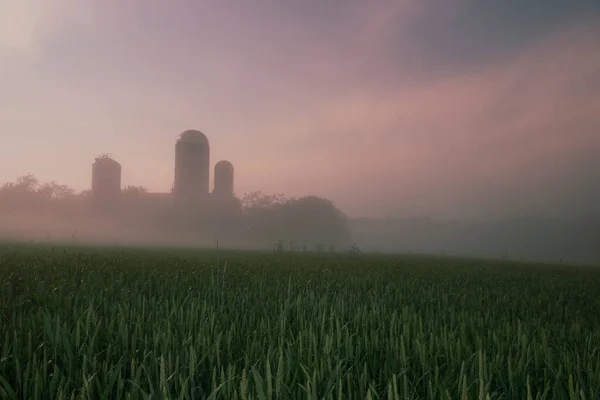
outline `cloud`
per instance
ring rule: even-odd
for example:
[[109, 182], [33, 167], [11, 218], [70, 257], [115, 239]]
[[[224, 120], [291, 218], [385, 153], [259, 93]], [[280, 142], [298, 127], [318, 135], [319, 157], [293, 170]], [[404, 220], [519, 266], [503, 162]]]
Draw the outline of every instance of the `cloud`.
[[0, 50], [9, 50], [15, 52], [30, 54], [39, 52], [45, 39], [49, 36], [60, 32], [75, 24], [89, 24], [92, 20], [92, 9], [90, 3], [86, 0], [54, 0], [50, 1], [40, 0], [0, 0]]
[[[600, 72], [600, 54], [596, 51], [600, 30], [594, 26], [574, 26], [564, 31], [557, 32], [530, 46], [516, 56], [488, 66], [475, 73], [450, 73], [429, 81], [421, 81], [381, 91], [364, 91], [359, 84], [339, 97], [332, 96], [320, 103], [320, 112], [292, 120], [287, 119], [271, 131], [290, 130], [277, 142], [277, 146], [289, 145], [284, 157], [276, 162], [297, 171], [302, 163], [307, 176], [321, 176], [323, 188], [329, 186], [332, 197], [344, 186], [368, 188], [369, 195], [363, 194], [361, 202], [366, 205], [373, 198], [388, 198], [386, 208], [392, 209], [407, 197], [412, 201], [417, 197], [431, 209], [472, 208], [473, 203], [494, 197], [512, 198], [512, 203], [488, 204], [497, 211], [519, 208], [517, 193], [527, 188], [546, 185], [527, 205], [532, 212], [536, 202], [556, 213], [551, 196], [568, 195], [566, 186], [582, 170], [570, 169], [571, 176], [563, 174], [569, 163], [556, 160], [577, 160], [580, 156], [590, 157], [590, 149], [600, 150]], [[296, 149], [301, 158], [290, 160], [291, 149]]]
[[[229, 158], [235, 165], [237, 192], [259, 188], [296, 195], [315, 193], [330, 197], [351, 214], [490, 212], [542, 205], [549, 210], [576, 192], [580, 199], [591, 192], [583, 187], [595, 181], [590, 172], [580, 185], [573, 179], [598, 164], [589, 157], [598, 146], [599, 85], [598, 27], [575, 20], [559, 25], [560, 10], [554, 6], [553, 22], [545, 28], [541, 16], [535, 17], [535, 34], [524, 39], [529, 28], [523, 26], [516, 37], [508, 34], [511, 15], [522, 11], [517, 0], [510, 0], [500, 22], [493, 22], [497, 6], [479, 6], [470, 0], [444, 2], [405, 0], [328, 2], [316, 1], [196, 2], [52, 0], [0, 1], [0, 61], [10, 60], [5, 51], [36, 55], [36, 62], [28, 66], [12, 64], [11, 73], [0, 77], [0, 84], [10, 96], [0, 97], [3, 131], [25, 136], [31, 132], [51, 132], [52, 139], [39, 140], [46, 133], [32, 133], [29, 139], [14, 139], [27, 149], [30, 142], [72, 143], [74, 150], [63, 158], [64, 165], [80, 165], [102, 148], [119, 156], [133, 182], [158, 190], [172, 186], [172, 143], [178, 131], [194, 126], [208, 134], [215, 158]], [[525, 202], [520, 195], [530, 184], [538, 188]], [[78, 187], [89, 185], [87, 170], [78, 174]], [[54, 162], [39, 154], [38, 163]], [[14, 159], [14, 170], [25, 168]]]

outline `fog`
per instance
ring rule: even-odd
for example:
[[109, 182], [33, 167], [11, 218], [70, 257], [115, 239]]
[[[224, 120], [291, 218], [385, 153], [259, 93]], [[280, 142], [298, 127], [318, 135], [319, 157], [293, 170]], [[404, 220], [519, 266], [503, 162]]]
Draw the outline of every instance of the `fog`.
[[[181, 234], [132, 226], [123, 226], [116, 221], [109, 218], [91, 217], [68, 218], [53, 216], [43, 216], [24, 213], [17, 213], [9, 215], [0, 215], [0, 240], [7, 242], [28, 243], [54, 245], [58, 244], [75, 245], [130, 246], [137, 246], [200, 247], [206, 248], [215, 246], [213, 238]], [[243, 243], [236, 243], [234, 247], [243, 246]]]
[[[567, 263], [600, 264], [600, 219], [563, 220], [541, 219], [520, 219], [489, 222], [474, 222], [468, 223], [436, 221], [428, 219], [407, 218], [390, 220], [362, 219], [350, 219], [351, 240], [364, 252], [415, 253], [454, 256], [479, 257], [520, 261], [541, 261]], [[32, 242], [38, 244], [78, 244], [82, 245], [188, 247], [215, 248], [218, 237], [207, 234], [176, 233], [171, 230], [144, 227], [126, 226], [108, 218], [94, 217], [70, 218], [13, 213], [0, 215], [0, 241]], [[274, 239], [252, 240], [248, 238], [231, 238], [225, 237], [220, 240], [221, 248], [257, 250], [273, 250], [276, 243]], [[335, 248], [337, 252], [348, 252], [350, 243]], [[295, 251], [302, 251], [302, 243], [296, 241]], [[287, 251], [289, 242], [289, 238], [285, 245]], [[314, 245], [309, 249], [314, 252]]]
[[[456, 254], [529, 260], [598, 263], [600, 198], [600, 5], [597, 1], [559, 2], [480, 2], [465, 0], [446, 2], [401, 0], [324, 2], [318, 1], [194, 2], [58, 0], [26, 0], [18, 2], [0, 1], [0, 183], [31, 173], [44, 182], [61, 181], [71, 190], [48, 195], [48, 190], [30, 186], [28, 198], [4, 190], [0, 212], [0, 234], [6, 238], [41, 241], [70, 240], [76, 230], [81, 242], [213, 246], [216, 236], [225, 247], [271, 248], [280, 240], [292, 247], [331, 245], [341, 252], [355, 242], [362, 250]], [[218, 211], [218, 203], [182, 210], [151, 194], [168, 193], [173, 184], [174, 143], [178, 134], [189, 127], [203, 131], [210, 142], [210, 163], [228, 159], [235, 167], [235, 188], [240, 204], [235, 212]], [[137, 184], [152, 193], [124, 203], [107, 214], [94, 209], [82, 194], [90, 188], [90, 168], [95, 156], [106, 151], [123, 166], [123, 189]], [[244, 196], [260, 190], [266, 193], [251, 200]], [[284, 193], [286, 198], [268, 197], [272, 193]]]
[[328, 200], [315, 196], [288, 198], [282, 195], [270, 195], [257, 191], [246, 194], [240, 199], [232, 195], [220, 195], [214, 192], [200, 199], [183, 203], [170, 193], [158, 194], [148, 193], [144, 188], [128, 186], [113, 197], [96, 200], [94, 192], [86, 191], [79, 193], [65, 185], [54, 183], [41, 183], [33, 175], [25, 175], [0, 187], [0, 239], [7, 241], [31, 241], [35, 243], [99, 244], [108, 245], [147, 245], [201, 247], [215, 247], [218, 240], [221, 247], [243, 249], [273, 249], [279, 240], [293, 245], [289, 250], [314, 249], [316, 245], [338, 246], [341, 250], [351, 242], [347, 217]]
[[458, 222], [438, 221], [422, 218], [391, 220], [354, 220], [351, 226], [357, 242], [362, 243], [364, 250], [390, 252], [431, 254], [451, 256], [478, 257], [519, 261], [535, 261], [557, 263], [575, 263], [600, 265], [600, 219], [587, 217], [576, 220], [569, 220], [534, 218], [520, 218], [481, 222]]
[[168, 196], [156, 197], [140, 188], [126, 188], [112, 207], [100, 207], [88, 192], [78, 193], [63, 185], [39, 183], [33, 176], [24, 176], [0, 188], [0, 241], [9, 242], [13, 241], [52, 245], [60, 243], [69, 245], [148, 246], [214, 248], [219, 244], [220, 248], [289, 251], [333, 251], [347, 254], [357, 248], [364, 252], [414, 253], [562, 263], [600, 264], [600, 218], [590, 215], [568, 219], [540, 217], [526, 217], [480, 221], [440, 220], [424, 217], [375, 219], [371, 218], [349, 218], [329, 200], [315, 196], [288, 198], [282, 195], [269, 195], [258, 191], [226, 199], [211, 197], [192, 207], [179, 205]]

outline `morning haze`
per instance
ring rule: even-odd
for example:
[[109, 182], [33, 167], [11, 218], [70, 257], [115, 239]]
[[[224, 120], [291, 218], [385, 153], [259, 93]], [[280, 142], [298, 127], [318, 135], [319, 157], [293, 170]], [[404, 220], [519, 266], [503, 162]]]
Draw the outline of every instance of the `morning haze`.
[[[23, 238], [73, 237], [75, 231], [83, 240], [180, 244], [208, 244], [217, 235], [232, 246], [265, 247], [281, 240], [301, 246], [335, 245], [339, 250], [355, 243], [364, 250], [427, 252], [596, 263], [600, 260], [600, 54], [600, 8], [596, 1], [525, 3], [515, 0], [498, 3], [469, 1], [260, 1], [200, 2], [186, 1], [0, 0], [0, 182], [15, 182], [2, 188], [1, 236]], [[176, 140], [189, 128], [203, 132], [210, 146], [206, 194], [213, 193], [215, 164], [222, 159], [233, 163], [235, 195], [229, 203], [208, 196], [201, 211], [175, 205]], [[121, 165], [119, 203], [111, 209], [99, 209], [91, 199], [92, 162], [104, 152]], [[68, 187], [45, 185], [53, 180]]]

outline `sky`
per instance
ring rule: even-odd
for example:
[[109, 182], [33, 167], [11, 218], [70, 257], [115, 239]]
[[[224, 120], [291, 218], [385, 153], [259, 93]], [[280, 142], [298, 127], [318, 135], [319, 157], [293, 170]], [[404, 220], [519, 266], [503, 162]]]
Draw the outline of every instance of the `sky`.
[[596, 0], [371, 0], [234, 0], [218, 1], [182, 0], [0, 0], [0, 183], [30, 172], [43, 181], [58, 181], [80, 190], [90, 188], [92, 160], [106, 152], [123, 165], [123, 185], [142, 185], [155, 192], [168, 191], [172, 187], [175, 139], [184, 129], [200, 129], [210, 140], [212, 165], [225, 158], [235, 165], [235, 191], [239, 195], [255, 190], [292, 196], [319, 195], [330, 199], [350, 216], [384, 217], [425, 215], [440, 218], [499, 218], [529, 215], [568, 217], [600, 212], [600, 3]]

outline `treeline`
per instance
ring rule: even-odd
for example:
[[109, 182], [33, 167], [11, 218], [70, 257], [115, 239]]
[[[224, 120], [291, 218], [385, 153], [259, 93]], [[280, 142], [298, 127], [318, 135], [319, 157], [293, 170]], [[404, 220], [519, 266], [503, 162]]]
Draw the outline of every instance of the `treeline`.
[[279, 251], [332, 251], [363, 251], [437, 254], [444, 255], [477, 256], [515, 260], [590, 263], [600, 264], [600, 218], [592, 216], [569, 220], [534, 218], [509, 219], [483, 222], [437, 221], [427, 218], [369, 219], [363, 218], [349, 219], [329, 200], [314, 196], [289, 198], [281, 194], [267, 194], [257, 191], [228, 199], [211, 199], [196, 207], [176, 207], [168, 195], [157, 196], [138, 186], [129, 186], [123, 189], [120, 204], [114, 209], [101, 211], [95, 207], [89, 190], [79, 192], [55, 182], [43, 183], [30, 174], [0, 186], [0, 238], [70, 239], [78, 237], [83, 241], [100, 242], [149, 242], [158, 244], [213, 245], [216, 237], [225, 246], [275, 249]]
[[211, 197], [202, 203], [186, 207], [175, 205], [170, 196], [151, 194], [141, 186], [129, 186], [124, 188], [118, 202], [112, 207], [100, 207], [92, 201], [91, 190], [78, 192], [67, 186], [54, 182], [42, 183], [34, 175], [26, 175], [0, 186], [0, 233], [10, 237], [10, 232], [19, 228], [19, 221], [38, 232], [42, 231], [49, 237], [57, 224], [67, 225], [78, 232], [86, 232], [84, 236], [97, 237], [102, 230], [105, 241], [112, 235], [118, 237], [151, 236], [159, 242], [162, 235], [165, 239], [183, 238], [205, 244], [214, 238], [230, 244], [256, 247], [275, 246], [282, 242], [295, 244], [299, 248], [316, 248], [320, 245], [331, 247], [345, 247], [350, 245], [351, 237], [348, 218], [329, 200], [315, 196], [289, 198], [281, 194], [268, 195], [260, 191], [245, 194], [240, 198], [219, 198]]

